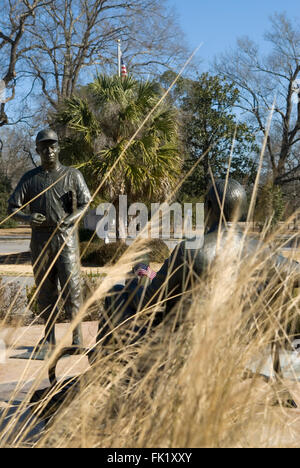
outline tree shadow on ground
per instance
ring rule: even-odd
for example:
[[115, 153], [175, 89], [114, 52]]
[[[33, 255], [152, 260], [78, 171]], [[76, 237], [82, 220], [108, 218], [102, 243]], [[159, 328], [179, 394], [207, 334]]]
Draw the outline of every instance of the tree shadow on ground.
[[30, 392], [28, 396], [28, 404], [21, 400], [10, 400], [7, 393], [6, 398], [1, 400], [4, 407], [0, 408], [0, 447], [33, 447], [41, 438], [51, 423], [52, 419], [63, 406], [69, 404], [80, 390], [80, 375], [77, 377], [71, 377], [63, 381], [62, 388], [53, 393], [53, 387], [50, 386]]
[[45, 428], [47, 421], [41, 418], [37, 418], [34, 414], [32, 405], [25, 406], [22, 401], [15, 400], [13, 401], [7, 401], [7, 408], [0, 408], [0, 446], [9, 447], [14, 447], [18, 446], [29, 447], [34, 445], [39, 439]]

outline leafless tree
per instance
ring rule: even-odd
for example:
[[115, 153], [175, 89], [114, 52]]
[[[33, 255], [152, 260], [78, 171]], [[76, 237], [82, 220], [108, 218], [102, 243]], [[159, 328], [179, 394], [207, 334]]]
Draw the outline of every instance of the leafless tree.
[[32, 75], [33, 79], [39, 81], [43, 94], [54, 109], [63, 99], [72, 95], [79, 83], [91, 81], [97, 72], [117, 73], [117, 39], [121, 39], [123, 56], [130, 73], [138, 73], [151, 76], [161, 67], [175, 67], [186, 60], [188, 53], [173, 14], [166, 9], [166, 0], [54, 0], [37, 13], [35, 23], [28, 28], [31, 39], [31, 49], [24, 52], [23, 56], [26, 60], [28, 70]]
[[34, 168], [38, 163], [38, 159], [35, 155], [33, 141], [30, 134], [22, 128], [8, 126], [4, 126], [0, 132], [0, 138], [3, 143], [2, 144], [0, 162], [0, 172], [10, 180], [13, 186], [15, 186], [25, 171]]
[[238, 40], [236, 50], [223, 54], [215, 63], [215, 69], [227, 78], [235, 83], [240, 90], [241, 98], [238, 107], [247, 114], [256, 125], [258, 135], [265, 136], [267, 118], [275, 101], [275, 107], [272, 124], [272, 129], [267, 139], [267, 154], [274, 184], [283, 185], [300, 179], [300, 158], [299, 154], [300, 132], [300, 26], [287, 18], [285, 14], [275, 14], [271, 19], [271, 27], [265, 38], [271, 46], [271, 51], [265, 57], [261, 54], [257, 45], [247, 37]]
[[[166, 0], [3, 0], [2, 20], [0, 18], [0, 66], [3, 71], [0, 77], [0, 126], [30, 121], [33, 125], [40, 125], [40, 118], [35, 122], [40, 107], [44, 117], [51, 108], [56, 108], [65, 97], [70, 97], [79, 84], [85, 84], [93, 79], [97, 72], [115, 74], [117, 69], [117, 39], [121, 39], [123, 56], [129, 72], [150, 77], [166, 68], [175, 69], [187, 59], [188, 52], [174, 14], [168, 9]], [[1, 87], [1, 82], [6, 89], [5, 99]]]
[[17, 82], [17, 65], [21, 58], [30, 50], [31, 46], [25, 39], [26, 30], [30, 26], [34, 25], [35, 21], [35, 16], [38, 10], [50, 4], [52, 0], [4, 0], [1, 13], [2, 19], [0, 22], [0, 46], [1, 82], [2, 90], [0, 104], [0, 127], [8, 124], [8, 117], [5, 108], [7, 103], [14, 99]]

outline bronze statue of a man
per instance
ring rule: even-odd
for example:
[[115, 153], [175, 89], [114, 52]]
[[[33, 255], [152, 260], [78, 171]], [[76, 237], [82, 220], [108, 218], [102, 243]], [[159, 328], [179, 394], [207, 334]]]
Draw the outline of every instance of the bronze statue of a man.
[[[39, 132], [36, 138], [36, 150], [41, 159], [41, 166], [29, 171], [23, 176], [9, 200], [8, 205], [9, 214], [16, 212], [14, 218], [24, 222], [29, 222], [32, 228], [31, 253], [35, 282], [38, 289], [37, 299], [40, 311], [45, 321], [45, 336], [38, 346], [38, 352], [45, 355], [55, 344], [55, 324], [58, 314], [57, 305], [59, 294], [58, 284], [60, 284], [65, 310], [70, 319], [76, 316], [81, 305], [80, 255], [79, 250], [78, 233], [75, 224], [87, 208], [91, 198], [89, 190], [81, 173], [76, 169], [63, 166], [59, 161], [59, 146], [57, 134], [51, 129], [44, 129]], [[75, 328], [73, 335], [73, 345], [82, 345], [81, 324]], [[22, 208], [25, 204], [29, 204], [30, 215], [23, 212]]]
[[[151, 317], [151, 327], [158, 325], [179, 301], [187, 291], [191, 290], [197, 280], [205, 277], [217, 258], [217, 254], [227, 255], [237, 270], [254, 255], [262, 259], [261, 264], [267, 266], [270, 275], [280, 272], [281, 278], [295, 275], [300, 284], [300, 264], [270, 251], [269, 246], [262, 249], [260, 240], [247, 236], [240, 230], [237, 221], [245, 221], [247, 210], [247, 196], [245, 190], [237, 180], [231, 179], [227, 180], [218, 180], [210, 188], [205, 197], [205, 222], [206, 230], [202, 247], [198, 249], [190, 249], [186, 240], [180, 243], [166, 260], [152, 281], [147, 287], [140, 285], [135, 277], [127, 286], [117, 285], [110, 291], [105, 300], [105, 308], [106, 314], [100, 317], [97, 341], [103, 346], [108, 345], [112, 337], [120, 331], [121, 322], [137, 339], [147, 331], [147, 327], [137, 328], [135, 318], [137, 313], [144, 308], [148, 309], [159, 302], [164, 305], [165, 311], [156, 313], [155, 318]], [[220, 207], [223, 201], [223, 216]], [[228, 238], [232, 240], [228, 248]], [[134, 318], [130, 323], [130, 317]]]

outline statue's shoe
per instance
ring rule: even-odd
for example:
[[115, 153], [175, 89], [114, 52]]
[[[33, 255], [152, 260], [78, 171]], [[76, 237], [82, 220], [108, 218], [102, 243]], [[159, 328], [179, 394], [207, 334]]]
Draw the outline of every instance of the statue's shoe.
[[50, 357], [53, 352], [55, 348], [55, 344], [49, 343], [49, 342], [42, 339], [37, 345], [35, 350], [34, 353], [34, 358], [42, 360], [50, 358]]
[[73, 332], [72, 346], [83, 347], [83, 340], [82, 331], [80, 326], [77, 326]]

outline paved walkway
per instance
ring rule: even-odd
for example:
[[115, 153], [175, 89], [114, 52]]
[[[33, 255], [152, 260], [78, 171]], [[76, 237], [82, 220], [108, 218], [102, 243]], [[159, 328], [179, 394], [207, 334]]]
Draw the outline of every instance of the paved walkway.
[[[11, 359], [12, 356], [23, 354], [30, 347], [34, 347], [43, 336], [44, 326], [31, 326], [19, 328], [8, 328], [0, 330], [0, 444], [16, 446], [19, 435], [24, 434], [24, 429], [30, 420], [31, 431], [26, 435], [26, 440], [22, 442], [22, 446], [32, 446], [33, 441], [38, 439], [45, 427], [44, 422], [38, 419], [34, 419], [34, 415], [28, 405], [29, 398], [36, 390], [48, 388], [50, 383], [48, 377], [48, 361], [38, 361], [18, 359]], [[59, 381], [84, 373], [89, 367], [88, 358], [84, 356], [73, 356], [59, 360], [56, 375]], [[89, 347], [95, 343], [97, 330], [97, 322], [83, 322], [84, 346]], [[55, 329], [58, 342], [63, 339], [68, 330], [69, 324], [58, 324]], [[71, 344], [71, 338], [66, 342], [67, 346]]]
[[[42, 379], [39, 387], [42, 388], [49, 385], [47, 370], [48, 366], [44, 361], [31, 361], [20, 359], [11, 359], [11, 356], [19, 355], [25, 352], [28, 347], [34, 347], [43, 336], [44, 327], [40, 325], [35, 326], [31, 326], [16, 328], [5, 328], [0, 330], [0, 338], [2, 345], [0, 348], [0, 407], [3, 402], [8, 402], [10, 395], [14, 392], [17, 382], [22, 382], [22, 387], [26, 387], [34, 382], [36, 378]], [[64, 359], [59, 363], [57, 376], [61, 376], [65, 374], [70, 375], [76, 375], [84, 371], [89, 367], [87, 359], [76, 356]], [[84, 344], [87, 348], [95, 343], [97, 331], [97, 322], [83, 322], [83, 330]], [[56, 334], [58, 342], [64, 338], [69, 328], [69, 323], [56, 324]], [[22, 389], [18, 394], [18, 399], [24, 396]], [[66, 347], [71, 344], [71, 336], [66, 343]]]

